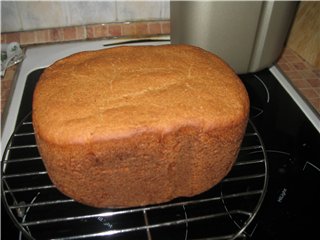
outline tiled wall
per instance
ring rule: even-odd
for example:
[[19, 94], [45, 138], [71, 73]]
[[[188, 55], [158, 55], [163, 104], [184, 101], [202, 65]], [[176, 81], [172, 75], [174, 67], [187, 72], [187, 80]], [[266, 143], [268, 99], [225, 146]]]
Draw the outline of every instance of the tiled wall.
[[71, 26], [78, 26], [91, 24], [140, 21], [167, 20], [170, 18], [170, 4], [168, 0], [156, 1], [130, 1], [114, 0], [112, 1], [3, 1], [1, 4], [1, 32], [13, 32], [53, 28], [57, 28]]
[[310, 104], [320, 115], [320, 69], [317, 67], [311, 65], [297, 54], [295, 51], [289, 48], [285, 48], [282, 55], [277, 63], [277, 64], [293, 85]]
[[134, 22], [112, 23], [94, 24], [77, 26], [53, 28], [18, 32], [1, 33], [1, 43], [19, 42], [22, 46], [37, 44], [51, 43], [94, 39], [120, 37], [140, 37], [154, 35], [165, 35], [170, 34], [170, 20], [164, 20], [162, 21], [142, 21]]

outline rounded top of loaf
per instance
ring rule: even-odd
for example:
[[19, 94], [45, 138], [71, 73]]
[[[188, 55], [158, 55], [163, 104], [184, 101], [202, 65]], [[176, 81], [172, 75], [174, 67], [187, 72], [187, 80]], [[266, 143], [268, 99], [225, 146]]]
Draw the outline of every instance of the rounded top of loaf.
[[36, 87], [33, 98], [33, 123], [39, 137], [57, 144], [71, 144], [120, 138], [148, 131], [166, 132], [184, 126], [197, 126], [204, 130], [230, 126], [241, 123], [248, 118], [249, 106], [248, 96], [243, 84], [231, 68], [215, 55], [202, 49], [187, 45], [162, 45], [158, 46], [126, 46], [116, 47], [95, 51], [81, 52], [60, 60], [44, 70]]

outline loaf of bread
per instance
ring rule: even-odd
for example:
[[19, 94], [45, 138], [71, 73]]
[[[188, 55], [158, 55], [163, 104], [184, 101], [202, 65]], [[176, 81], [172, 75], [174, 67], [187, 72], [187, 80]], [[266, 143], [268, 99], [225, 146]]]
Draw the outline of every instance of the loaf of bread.
[[202, 49], [186, 45], [162, 45], [160, 46], [124, 46], [78, 53], [58, 61], [44, 71], [36, 87], [33, 98], [33, 121], [38, 147], [50, 179], [61, 192], [81, 203], [96, 207], [129, 207], [162, 203], [183, 196], [193, 196], [209, 189], [221, 181], [228, 173], [236, 159], [247, 124], [249, 109], [249, 99], [244, 86], [232, 69], [215, 55]]

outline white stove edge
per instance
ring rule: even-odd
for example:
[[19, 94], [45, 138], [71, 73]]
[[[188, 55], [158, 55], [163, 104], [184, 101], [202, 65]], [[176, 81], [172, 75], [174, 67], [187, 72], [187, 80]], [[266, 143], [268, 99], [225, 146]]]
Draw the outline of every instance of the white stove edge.
[[282, 86], [288, 93], [300, 108], [304, 113], [320, 134], [320, 118], [319, 116], [309, 105], [297, 91], [287, 79], [283, 73], [279, 70], [277, 66], [272, 66], [269, 70], [276, 78]]
[[[25, 58], [21, 65], [16, 79], [15, 80], [15, 88], [9, 104], [6, 118], [4, 119], [1, 141], [1, 162], [2, 160], [6, 145], [14, 131], [14, 127], [18, 113], [22, 96], [27, 75], [33, 71], [40, 68], [46, 67], [58, 60], [69, 55], [82, 51], [95, 50], [102, 49], [108, 47], [102, 45], [125, 42], [132, 40], [140, 40], [138, 39], [112, 39], [110, 40], [104, 40], [68, 43], [64, 43], [31, 47], [26, 50]], [[319, 118], [315, 113], [291, 85], [286, 78], [276, 66], [272, 66], [270, 70], [306, 115], [318, 131], [320, 134], [320, 122]], [[129, 44], [132, 45], [156, 45], [169, 43], [170, 39], [167, 35], [162, 37], [156, 37], [155, 39], [167, 40], [169, 42], [158, 41]], [[148, 39], [154, 39], [153, 37]]]

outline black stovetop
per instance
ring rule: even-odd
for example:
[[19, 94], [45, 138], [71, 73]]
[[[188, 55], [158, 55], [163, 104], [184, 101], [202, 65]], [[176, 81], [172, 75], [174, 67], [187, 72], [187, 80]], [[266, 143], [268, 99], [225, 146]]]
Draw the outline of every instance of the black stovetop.
[[[244, 231], [248, 239], [290, 239], [294, 238], [303, 239], [310, 239], [317, 234], [320, 194], [320, 156], [319, 152], [320, 140], [319, 134], [311, 123], [269, 70], [264, 70], [254, 74], [240, 75], [249, 93], [251, 105], [250, 118], [262, 138], [266, 152], [269, 166], [268, 170], [269, 178], [268, 186], [265, 197], [260, 210], [254, 220]], [[18, 116], [17, 125], [31, 110], [33, 89], [43, 70], [39, 69], [31, 73], [28, 77]], [[10, 220], [2, 205], [2, 239], [18, 239], [17, 229]]]
[[309, 237], [313, 237], [318, 231], [317, 227], [318, 215], [320, 208], [319, 204], [320, 196], [320, 154], [319, 150], [320, 142], [320, 137], [318, 132], [306, 117], [289, 95], [269, 71], [263, 71], [258, 73], [245, 75], [241, 76], [248, 90], [251, 100], [251, 107], [253, 114], [252, 120], [259, 131], [263, 140], [266, 149], [269, 166], [269, 181], [267, 193], [259, 215], [256, 220], [255, 230], [253, 235], [255, 239], [314, 239]]

